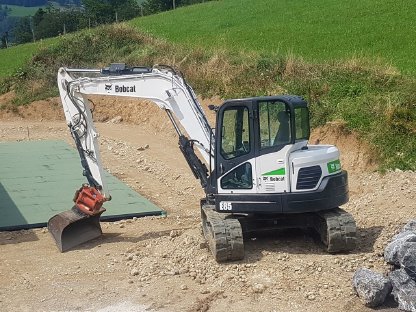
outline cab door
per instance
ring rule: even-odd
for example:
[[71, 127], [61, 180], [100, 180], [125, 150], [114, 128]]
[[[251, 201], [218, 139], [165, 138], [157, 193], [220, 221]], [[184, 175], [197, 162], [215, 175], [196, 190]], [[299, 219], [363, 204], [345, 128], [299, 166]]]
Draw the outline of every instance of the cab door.
[[293, 136], [291, 124], [292, 120], [292, 113], [289, 106], [282, 101], [270, 99], [256, 101], [255, 108], [257, 115], [255, 128], [256, 148], [256, 163], [255, 165], [257, 173], [257, 187], [258, 193], [282, 193], [290, 191], [290, 165], [288, 161], [289, 155], [293, 148]]
[[217, 192], [220, 194], [257, 193], [255, 152], [254, 145], [254, 135], [252, 102], [248, 101], [233, 101], [224, 103], [221, 107], [218, 113], [217, 127], [216, 132], [218, 136], [216, 143], [216, 164]]

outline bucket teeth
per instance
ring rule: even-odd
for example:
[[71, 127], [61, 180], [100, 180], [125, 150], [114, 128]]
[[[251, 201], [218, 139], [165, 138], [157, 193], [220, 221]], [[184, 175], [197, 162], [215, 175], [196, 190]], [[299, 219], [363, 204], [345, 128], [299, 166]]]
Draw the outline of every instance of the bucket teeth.
[[106, 210], [102, 207], [97, 214], [91, 216], [80, 211], [76, 205], [71, 210], [65, 211], [56, 215], [49, 219], [48, 224], [48, 229], [55, 241], [58, 248], [62, 253], [72, 248], [102, 235], [102, 232], [100, 224], [100, 216]]

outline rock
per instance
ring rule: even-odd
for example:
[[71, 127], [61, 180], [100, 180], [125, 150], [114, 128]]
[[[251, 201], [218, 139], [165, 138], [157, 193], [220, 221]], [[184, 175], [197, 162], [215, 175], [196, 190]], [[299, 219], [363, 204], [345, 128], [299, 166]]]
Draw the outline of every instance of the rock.
[[416, 312], [416, 282], [409, 277], [404, 269], [400, 269], [392, 272], [389, 275], [390, 280], [393, 287], [392, 293], [396, 301], [400, 305], [397, 307], [401, 310]]
[[416, 242], [407, 242], [409, 243], [404, 243], [401, 247], [398, 253], [398, 258], [401, 268], [405, 269], [406, 273], [414, 280], [416, 281]]
[[353, 286], [356, 292], [364, 304], [369, 307], [376, 307], [382, 304], [385, 300], [387, 296], [391, 291], [392, 286], [388, 278], [384, 277], [383, 275], [364, 268], [361, 268], [356, 271], [353, 277]]
[[262, 293], [266, 290], [266, 286], [262, 284], [255, 284], [253, 287], [254, 294], [255, 293]]
[[403, 229], [403, 231], [410, 231], [415, 233], [416, 235], [416, 219], [414, 220], [412, 220], [405, 225]]
[[316, 299], [316, 296], [312, 294], [309, 294], [307, 297], [307, 299], [312, 301]]
[[183, 290], [187, 290], [188, 289], [187, 285], [184, 284], [180, 286], [180, 289]]
[[113, 118], [109, 121], [108, 122], [108, 123], [112, 123], [117, 124], [123, 121], [123, 118], [121, 116], [117, 116]]
[[168, 235], [172, 238], [174, 238], [180, 236], [181, 232], [177, 230], [171, 230], [170, 235]]
[[147, 149], [149, 149], [150, 145], [149, 147], [149, 144], [146, 144], [146, 145], [138, 147], [137, 150], [139, 151], [143, 151]]
[[391, 264], [398, 266], [400, 265], [398, 255], [399, 257], [399, 252], [404, 243], [411, 242], [416, 242], [416, 233], [415, 233], [411, 231], [404, 231], [393, 237], [393, 241], [389, 243], [385, 249], [384, 253], [384, 257], [385, 261]]
[[135, 268], [133, 268], [130, 273], [132, 276], [136, 276], [139, 275], [139, 270]]
[[207, 242], [201, 242], [200, 241], [199, 246], [200, 249], [204, 249], [208, 248]]

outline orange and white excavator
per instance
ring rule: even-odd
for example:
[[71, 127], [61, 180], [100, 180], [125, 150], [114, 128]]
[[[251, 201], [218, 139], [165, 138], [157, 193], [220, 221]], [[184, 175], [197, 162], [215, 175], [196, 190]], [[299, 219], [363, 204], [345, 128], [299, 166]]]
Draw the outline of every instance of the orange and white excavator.
[[286, 228], [311, 228], [317, 231], [329, 252], [349, 251], [355, 247], [356, 227], [353, 217], [338, 206], [348, 202], [348, 184], [347, 173], [341, 169], [338, 148], [330, 145], [308, 145], [310, 129], [308, 105], [300, 96], [270, 96], [228, 100], [220, 106], [209, 106], [216, 114], [216, 128], [212, 129], [193, 91], [181, 74], [168, 66], [132, 67], [117, 63], [103, 69], [80, 69], [60, 68], [58, 74], [58, 85], [67, 123], [79, 153], [86, 183], [76, 192], [72, 209], [54, 216], [49, 220], [48, 227], [60, 250], [65, 251], [102, 234], [99, 219], [105, 209], [101, 206], [111, 197], [103, 176], [103, 170], [99, 150], [98, 138], [87, 99], [87, 95], [105, 95], [131, 97], [150, 100], [166, 112], [179, 138], [178, 144], [192, 172], [199, 181], [206, 194], [201, 200], [200, 205], [203, 232], [212, 253], [217, 261], [237, 260], [244, 258], [244, 239], [252, 236], [254, 232]]

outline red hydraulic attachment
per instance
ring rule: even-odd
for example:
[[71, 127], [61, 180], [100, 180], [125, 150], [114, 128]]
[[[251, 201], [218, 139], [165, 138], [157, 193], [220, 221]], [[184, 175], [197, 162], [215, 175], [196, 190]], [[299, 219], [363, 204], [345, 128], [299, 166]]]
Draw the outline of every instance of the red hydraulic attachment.
[[97, 189], [88, 185], [84, 185], [78, 190], [77, 190], [74, 197], [74, 201], [77, 207], [83, 212], [88, 215], [94, 215], [100, 212], [102, 206], [104, 202], [109, 200], [103, 196]]

